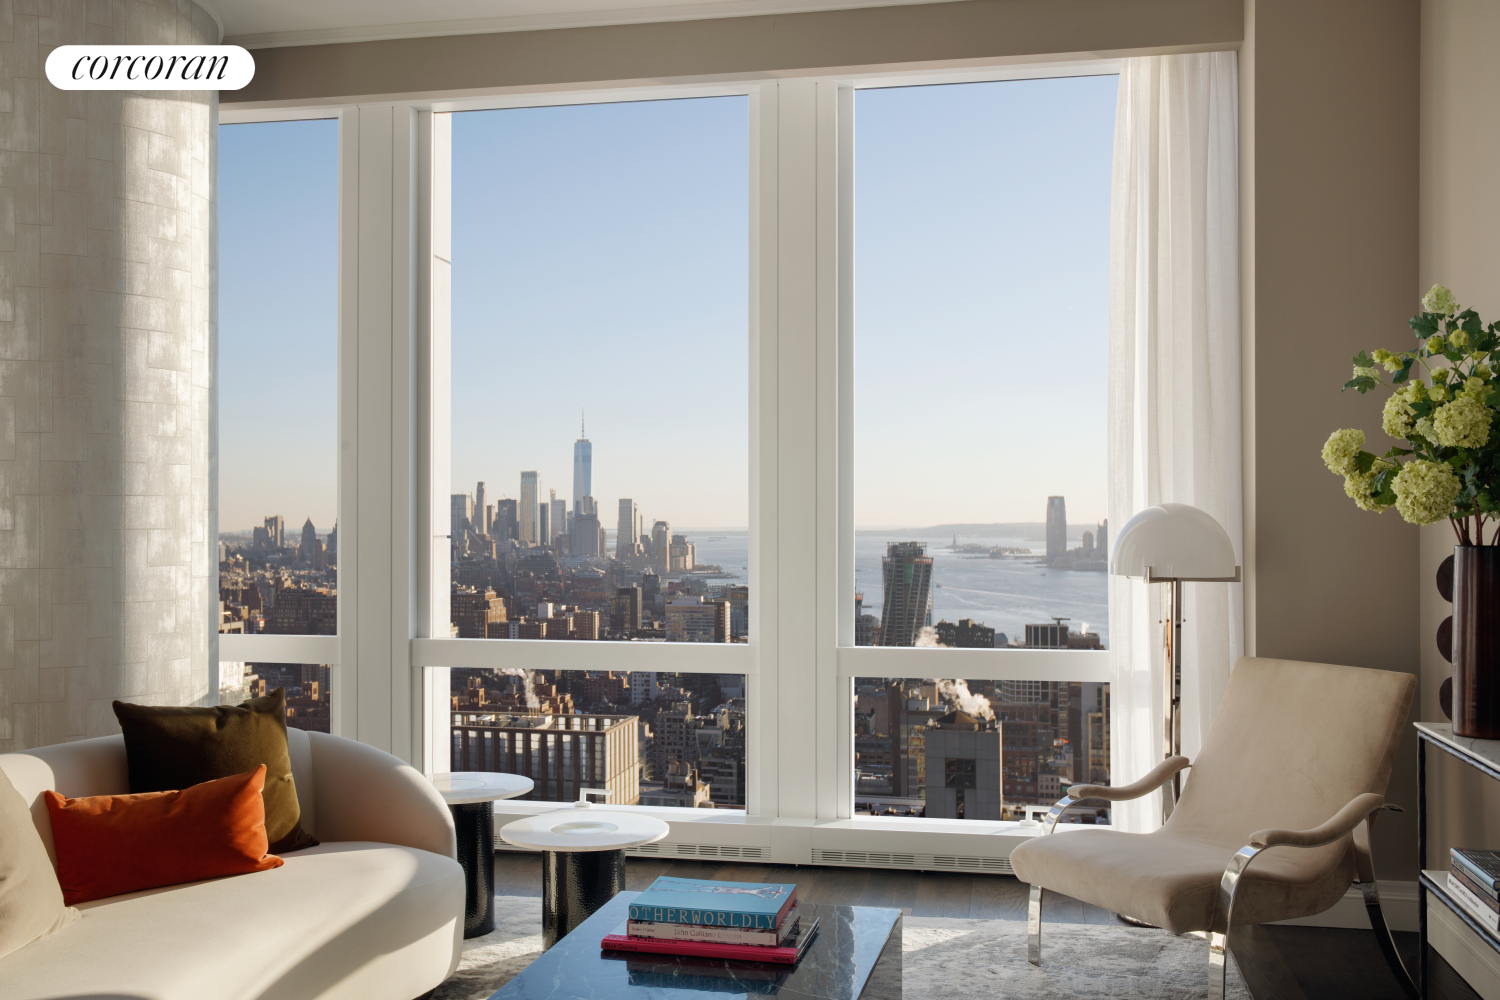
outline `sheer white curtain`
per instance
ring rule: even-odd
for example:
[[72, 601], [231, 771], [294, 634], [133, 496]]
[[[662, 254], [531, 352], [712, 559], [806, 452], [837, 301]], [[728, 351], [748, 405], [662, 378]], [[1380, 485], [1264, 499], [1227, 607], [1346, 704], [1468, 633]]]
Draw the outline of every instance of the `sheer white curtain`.
[[[1238, 557], [1242, 554], [1240, 339], [1236, 55], [1225, 52], [1124, 59], [1120, 77], [1112, 183], [1110, 276], [1109, 453], [1109, 518], [1114, 531], [1144, 507], [1168, 501], [1192, 504], [1212, 514], [1228, 530]], [[1111, 775], [1116, 786], [1138, 779], [1163, 756], [1162, 649], [1163, 587], [1111, 576]], [[1183, 753], [1194, 757], [1225, 689], [1233, 659], [1243, 652], [1243, 608], [1240, 584], [1186, 584], [1183, 644]], [[1116, 806], [1115, 823], [1122, 829], [1144, 833], [1160, 825], [1160, 794]]]

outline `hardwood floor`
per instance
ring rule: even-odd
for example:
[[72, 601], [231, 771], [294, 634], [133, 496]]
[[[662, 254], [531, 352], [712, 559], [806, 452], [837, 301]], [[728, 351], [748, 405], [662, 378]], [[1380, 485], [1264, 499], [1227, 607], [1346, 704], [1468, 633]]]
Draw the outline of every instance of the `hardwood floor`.
[[[642, 890], [660, 875], [752, 882], [795, 881], [803, 898], [815, 902], [899, 908], [914, 916], [1025, 920], [1028, 887], [1013, 877], [881, 869], [747, 864], [635, 858], [627, 860], [627, 889]], [[1256, 1000], [1404, 1000], [1405, 996], [1386, 965], [1371, 931], [1262, 925], [1234, 932], [1230, 947]], [[541, 895], [541, 858], [536, 854], [497, 852], [495, 858], [495, 892], [499, 895], [537, 896]], [[1049, 892], [1044, 909], [1045, 923], [1116, 924], [1114, 913]], [[1478, 1000], [1478, 996], [1435, 952], [1429, 952], [1430, 1000]], [[1397, 934], [1404, 959], [1414, 968], [1417, 934]]]

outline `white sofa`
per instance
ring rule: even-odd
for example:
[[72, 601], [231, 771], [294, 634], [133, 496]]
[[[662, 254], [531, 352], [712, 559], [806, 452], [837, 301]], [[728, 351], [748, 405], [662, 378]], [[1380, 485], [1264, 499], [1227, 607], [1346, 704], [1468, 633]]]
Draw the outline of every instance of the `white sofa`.
[[[442, 983], [457, 966], [462, 940], [465, 891], [450, 812], [430, 783], [399, 759], [363, 744], [324, 734], [289, 730], [289, 748], [304, 828], [320, 840], [321, 846], [285, 855], [285, 866], [269, 871], [136, 892], [79, 905], [81, 919], [0, 959], [0, 1000], [314, 1000], [413, 1000]], [[52, 855], [50, 824], [42, 793], [47, 788], [71, 797], [128, 792], [124, 738], [113, 736], [0, 755], [0, 766], [29, 805], [38, 830]]]

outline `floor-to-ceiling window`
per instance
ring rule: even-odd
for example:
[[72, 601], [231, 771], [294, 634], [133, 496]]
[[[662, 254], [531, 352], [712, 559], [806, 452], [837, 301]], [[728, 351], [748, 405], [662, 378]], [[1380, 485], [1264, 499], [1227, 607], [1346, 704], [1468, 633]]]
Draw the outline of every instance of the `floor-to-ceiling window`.
[[[337, 483], [338, 319], [338, 120], [316, 120], [226, 125], [219, 128], [219, 471], [218, 490], [219, 632], [237, 636], [331, 636], [337, 633], [338, 580]], [[223, 660], [220, 669], [220, 701], [230, 704], [280, 688], [285, 690], [289, 726], [330, 731], [332, 670], [328, 664]]]
[[[1117, 77], [1100, 76], [858, 90], [854, 97], [854, 606], [855, 646], [1023, 651], [1104, 650], [1108, 645], [1105, 423], [1110, 176]], [[930, 657], [918, 668], [947, 676], [861, 676], [854, 679], [855, 813], [990, 821], [1023, 817], [1026, 807], [1053, 803], [1071, 781], [1109, 782], [1108, 684], [1069, 676], [1067, 665], [1031, 656], [1021, 676], [939, 671]]]
[[[536, 780], [533, 800], [576, 800], [579, 787], [609, 787], [612, 803], [739, 809], [745, 807], [746, 677], [714, 659], [715, 647], [748, 644], [752, 631], [749, 500], [748, 101], [744, 96], [468, 112], [452, 115], [452, 266], [449, 635], [495, 641], [494, 666], [452, 670], [452, 768], [525, 772]], [[659, 643], [704, 645], [702, 656], [664, 660], [649, 654]], [[600, 644], [630, 644], [643, 651], [623, 668]]]

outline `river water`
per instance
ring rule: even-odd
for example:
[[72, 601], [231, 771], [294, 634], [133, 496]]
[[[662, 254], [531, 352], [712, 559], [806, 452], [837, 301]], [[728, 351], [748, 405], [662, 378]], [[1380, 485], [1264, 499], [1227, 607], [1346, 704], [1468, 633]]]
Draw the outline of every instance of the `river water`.
[[[1036, 557], [1016, 556], [996, 559], [953, 551], [953, 536], [923, 537], [921, 529], [859, 530], [855, 542], [856, 589], [864, 595], [864, 609], [879, 617], [882, 599], [881, 560], [890, 542], [919, 541], [933, 559], [933, 621], [968, 618], [999, 630], [1016, 642], [1024, 638], [1024, 625], [1050, 622], [1055, 617], [1066, 617], [1071, 630], [1097, 632], [1108, 646], [1108, 602], [1107, 575], [1103, 572], [1056, 570], [1037, 564]], [[721, 565], [731, 577], [714, 583], [746, 583], [748, 579], [748, 533], [742, 529], [678, 529], [696, 548], [697, 562]], [[962, 536], [957, 545], [1001, 546], [1043, 552], [1044, 542], [1017, 538]], [[1069, 548], [1082, 544], [1080, 537], [1069, 538]]]

